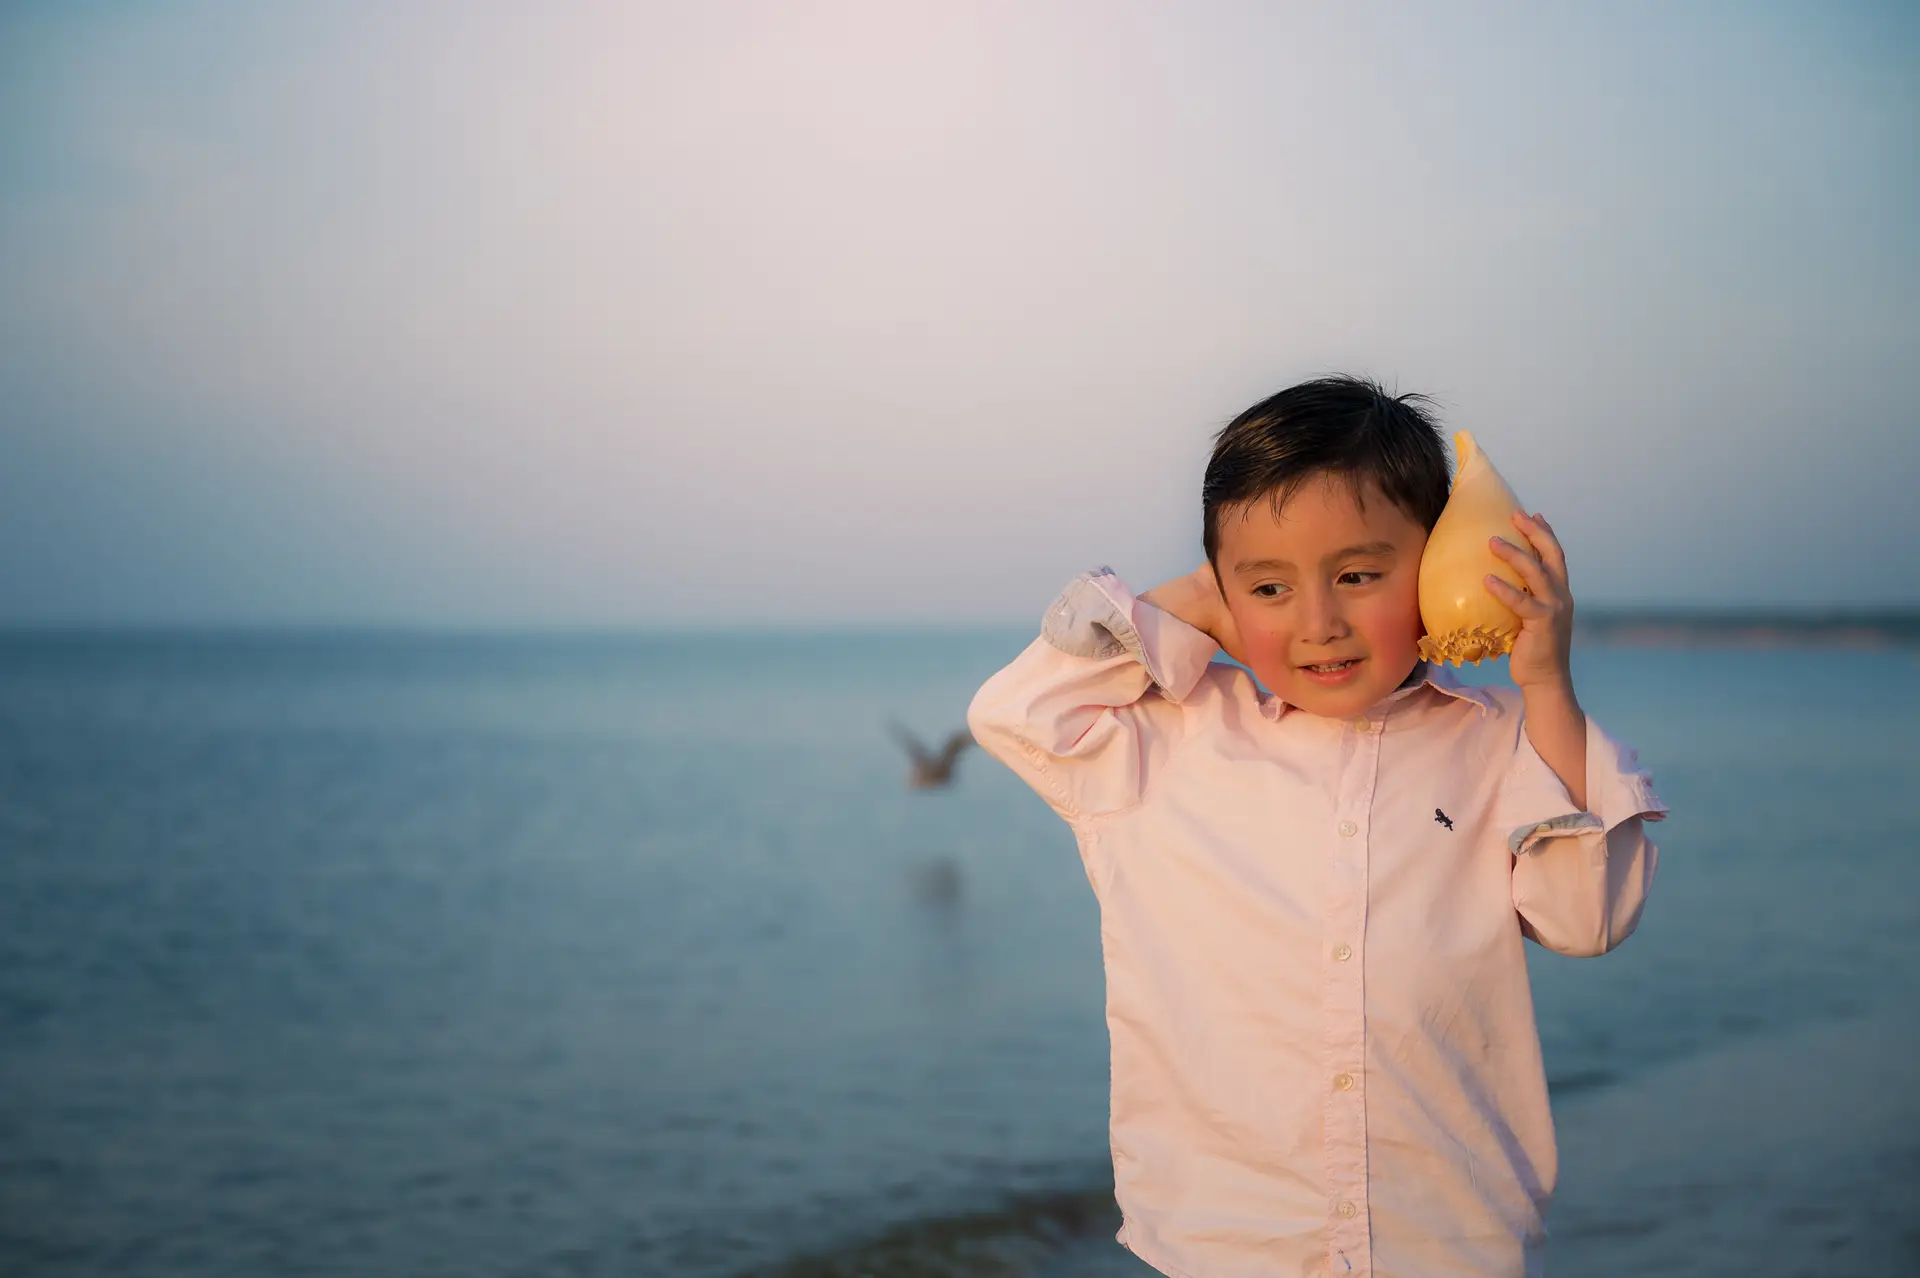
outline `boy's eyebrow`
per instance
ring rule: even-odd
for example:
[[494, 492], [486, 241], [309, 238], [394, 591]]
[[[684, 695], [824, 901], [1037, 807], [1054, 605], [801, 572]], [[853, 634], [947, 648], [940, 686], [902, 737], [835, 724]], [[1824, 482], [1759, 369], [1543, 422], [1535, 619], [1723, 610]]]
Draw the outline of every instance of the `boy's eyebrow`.
[[[1376, 557], [1390, 555], [1396, 552], [1397, 548], [1393, 543], [1386, 541], [1376, 541], [1342, 548], [1326, 556], [1326, 562], [1358, 557]], [[1296, 567], [1289, 561], [1278, 559], [1239, 560], [1234, 566], [1235, 574], [1267, 569], [1291, 571]]]

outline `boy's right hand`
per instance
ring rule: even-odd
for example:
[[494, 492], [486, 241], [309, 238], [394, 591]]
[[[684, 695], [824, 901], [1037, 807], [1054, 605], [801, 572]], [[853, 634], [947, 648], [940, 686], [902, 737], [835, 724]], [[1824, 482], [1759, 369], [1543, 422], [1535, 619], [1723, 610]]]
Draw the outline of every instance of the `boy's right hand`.
[[1204, 563], [1193, 572], [1169, 581], [1142, 594], [1139, 598], [1169, 613], [1211, 637], [1231, 659], [1244, 665], [1236, 627], [1220, 590], [1212, 565]]

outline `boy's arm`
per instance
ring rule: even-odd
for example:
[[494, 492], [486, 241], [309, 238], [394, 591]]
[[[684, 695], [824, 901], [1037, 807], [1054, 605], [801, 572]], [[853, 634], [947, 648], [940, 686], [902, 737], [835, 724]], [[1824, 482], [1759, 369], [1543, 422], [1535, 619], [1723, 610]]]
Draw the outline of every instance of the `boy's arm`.
[[1492, 550], [1516, 569], [1528, 588], [1524, 593], [1490, 574], [1487, 589], [1517, 614], [1523, 624], [1510, 655], [1510, 674], [1523, 693], [1525, 709], [1510, 771], [1502, 787], [1502, 823], [1515, 859], [1511, 893], [1525, 933], [1549, 948], [1572, 955], [1598, 955], [1616, 946], [1636, 927], [1657, 866], [1658, 848], [1645, 837], [1644, 825], [1667, 814], [1633, 752], [1618, 745], [1584, 714], [1575, 695], [1571, 673], [1572, 598], [1564, 552], [1545, 519], [1516, 512], [1512, 522], [1529, 544], [1529, 550], [1495, 537]]
[[1210, 636], [1169, 610], [1187, 605], [1182, 590], [1136, 598], [1111, 570], [1103, 568], [1078, 577], [1046, 610], [1041, 637], [979, 689], [969, 708], [968, 725], [983, 748], [1018, 774], [1071, 823], [1120, 810], [1140, 801], [1144, 779], [1177, 730], [1178, 704], [1194, 690], [1218, 646]]
[[1498, 818], [1514, 860], [1511, 879], [1512, 897], [1524, 934], [1550, 949], [1573, 956], [1597, 956], [1619, 945], [1637, 926], [1658, 865], [1658, 848], [1646, 835], [1646, 825], [1663, 819], [1668, 809], [1654, 792], [1649, 775], [1637, 767], [1636, 753], [1614, 741], [1591, 718], [1583, 718], [1584, 802], [1578, 801], [1532, 743], [1532, 733], [1524, 727], [1516, 733], [1514, 761], [1502, 787]]
[[1525, 730], [1529, 743], [1566, 788], [1576, 810], [1587, 808], [1588, 722], [1569, 680], [1565, 685], [1536, 686], [1525, 690]]

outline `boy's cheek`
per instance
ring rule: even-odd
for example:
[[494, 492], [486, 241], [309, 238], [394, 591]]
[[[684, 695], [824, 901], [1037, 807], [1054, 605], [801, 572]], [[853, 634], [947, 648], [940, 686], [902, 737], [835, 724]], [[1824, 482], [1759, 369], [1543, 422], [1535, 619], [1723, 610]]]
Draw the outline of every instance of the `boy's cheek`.
[[1252, 633], [1241, 632], [1245, 659], [1263, 684], [1271, 689], [1276, 678], [1285, 678], [1291, 670], [1287, 656], [1288, 644], [1285, 636], [1269, 631], [1256, 630]]
[[1409, 589], [1392, 595], [1381, 596], [1367, 609], [1354, 619], [1356, 628], [1365, 640], [1370, 654], [1385, 659], [1416, 653], [1418, 641], [1425, 633], [1418, 606], [1417, 592]]
[[1274, 624], [1271, 612], [1259, 609], [1238, 610], [1230, 608], [1234, 612], [1236, 632], [1239, 637], [1242, 657], [1262, 686], [1273, 692], [1293, 691], [1298, 678], [1290, 659], [1293, 635], [1285, 626]]

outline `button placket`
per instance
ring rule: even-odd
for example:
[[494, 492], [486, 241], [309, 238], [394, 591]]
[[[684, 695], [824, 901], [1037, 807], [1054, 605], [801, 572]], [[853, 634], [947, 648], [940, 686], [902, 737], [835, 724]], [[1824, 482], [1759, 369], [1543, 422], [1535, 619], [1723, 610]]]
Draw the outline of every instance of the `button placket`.
[[1377, 783], [1382, 734], [1370, 719], [1356, 717], [1348, 721], [1355, 735], [1345, 737], [1334, 796], [1335, 839], [1329, 840], [1331, 876], [1321, 918], [1332, 962], [1325, 963], [1323, 1046], [1326, 1067], [1324, 1168], [1328, 1215], [1328, 1261], [1336, 1274], [1365, 1274], [1371, 1267], [1367, 1196], [1368, 1156], [1364, 1067], [1366, 1056], [1364, 964], [1352, 961], [1364, 946], [1368, 912], [1368, 824]]

